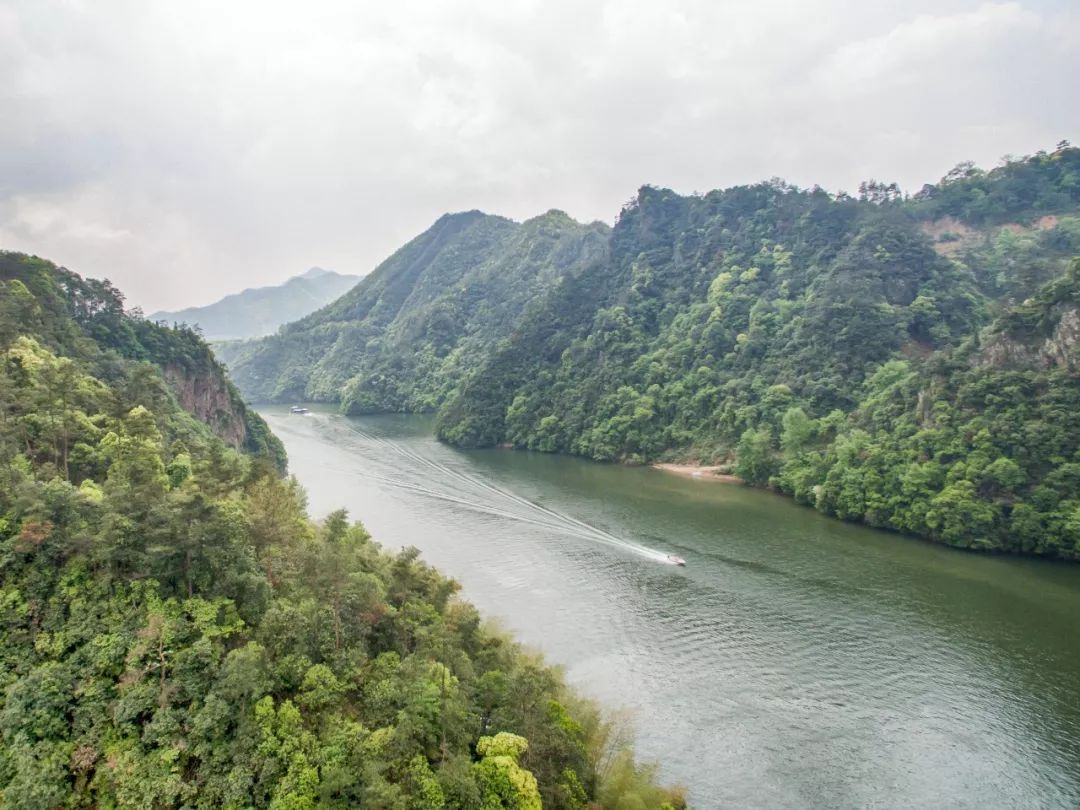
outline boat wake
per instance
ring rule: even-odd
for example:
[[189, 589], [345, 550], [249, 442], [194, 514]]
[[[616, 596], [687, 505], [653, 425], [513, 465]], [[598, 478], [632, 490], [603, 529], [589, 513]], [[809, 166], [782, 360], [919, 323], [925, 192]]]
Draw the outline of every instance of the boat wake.
[[614, 546], [636, 555], [656, 562], [674, 565], [686, 565], [681, 559], [641, 544], [618, 537], [592, 524], [525, 498], [510, 490], [448, 466], [392, 441], [365, 431], [354, 424], [346, 422], [348, 429], [361, 438], [397, 454], [419, 466], [427, 468], [457, 482], [464, 490], [463, 494], [441, 491], [419, 484], [371, 472], [368, 476], [388, 486], [425, 497], [445, 501], [476, 512], [534, 525], [557, 533]]

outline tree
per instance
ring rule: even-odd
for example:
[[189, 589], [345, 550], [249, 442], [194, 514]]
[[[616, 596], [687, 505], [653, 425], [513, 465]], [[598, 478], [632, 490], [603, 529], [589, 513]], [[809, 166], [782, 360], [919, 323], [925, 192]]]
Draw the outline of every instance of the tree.
[[483, 810], [541, 810], [541, 801], [537, 782], [534, 776], [518, 764], [518, 760], [528, 747], [528, 741], [524, 738], [504, 731], [492, 736], [481, 737], [476, 746], [477, 752], [482, 758], [474, 767], [475, 776], [480, 788]]
[[782, 421], [783, 429], [781, 436], [781, 446], [785, 452], [792, 455], [797, 454], [804, 449], [815, 435], [817, 430], [817, 422], [810, 418], [801, 407], [794, 406], [785, 411]]
[[735, 474], [747, 482], [753, 484], [766, 484], [777, 467], [772, 450], [772, 433], [766, 426], [758, 429], [748, 429], [742, 434], [736, 452]]

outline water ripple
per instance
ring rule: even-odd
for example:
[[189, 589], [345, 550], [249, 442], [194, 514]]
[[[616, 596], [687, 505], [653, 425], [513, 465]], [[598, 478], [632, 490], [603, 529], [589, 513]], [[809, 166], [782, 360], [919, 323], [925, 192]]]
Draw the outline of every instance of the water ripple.
[[[1080, 570], [972, 556], [828, 520], [769, 494], [538, 454], [495, 452], [460, 453], [433, 442], [425, 421], [398, 417], [351, 420], [323, 414], [300, 420], [272, 410], [265, 414], [289, 451], [292, 469], [308, 488], [316, 514], [346, 504], [387, 545], [413, 545], [464, 584], [465, 595], [556, 660], [580, 688], [610, 704], [634, 709], [641, 753], [662, 763], [662, 777], [687, 784], [698, 807], [1080, 808], [1080, 654], [1075, 618], [1080, 615]], [[659, 563], [672, 551], [688, 559], [686, 570]]]

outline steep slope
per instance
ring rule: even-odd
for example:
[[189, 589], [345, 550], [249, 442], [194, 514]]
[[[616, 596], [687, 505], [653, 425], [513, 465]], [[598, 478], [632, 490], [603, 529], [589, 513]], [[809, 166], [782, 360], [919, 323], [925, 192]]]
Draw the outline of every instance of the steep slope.
[[233, 447], [269, 457], [282, 470], [285, 464], [284, 448], [259, 416], [247, 407], [204, 341], [190, 329], [168, 327], [125, 314], [123, 297], [109, 282], [86, 279], [44, 260], [16, 253], [0, 252], [0, 283], [4, 283], [4, 312], [0, 314], [0, 336], [13, 334], [18, 330], [41, 344], [46, 350], [80, 360], [90, 373], [115, 383], [126, 378], [128, 387], [145, 389], [146, 405], [157, 412], [172, 411], [159, 401], [168, 397]]
[[420, 561], [414, 548], [388, 554], [341, 511], [316, 527], [306, 517], [304, 492], [262, 459], [233, 451], [177, 403], [161, 368], [189, 368], [210, 355], [196, 334], [127, 317], [118, 291], [31, 257], [0, 253], [0, 806], [25, 810], [65, 808], [446, 808], [684, 808], [681, 792], [661, 788], [591, 704], [566, 687], [559, 672], [484, 625], [474, 607], [456, 598], [457, 585]]
[[441, 411], [437, 431], [443, 440], [472, 447], [507, 442], [515, 446], [633, 462], [667, 458], [730, 463], [747, 481], [776, 487], [831, 514], [959, 545], [1080, 557], [1080, 520], [1070, 518], [1080, 503], [1077, 479], [1072, 478], [1080, 434], [1074, 415], [1075, 367], [1054, 358], [1009, 371], [994, 358], [1068, 355], [1074, 324], [1068, 311], [1043, 332], [1047, 347], [980, 353], [971, 348], [983, 340], [1001, 343], [1008, 335], [1000, 326], [983, 333], [997, 317], [1008, 323], [1068, 274], [1069, 258], [1080, 251], [1080, 150], [1066, 146], [983, 173], [968, 167], [906, 201], [891, 187], [868, 183], [859, 200], [772, 183], [689, 197], [646, 187], [617, 220], [608, 262], [562, 280], [513, 334], [472, 370]]
[[[512, 385], [513, 399], [493, 403], [490, 416], [470, 413], [470, 397], [486, 400], [504, 386], [482, 371], [466, 385], [461, 401], [444, 412], [441, 430], [446, 439], [472, 444], [504, 440], [527, 444], [543, 417], [557, 415], [558, 425], [549, 420], [533, 443], [604, 459], [649, 459], [671, 447], [694, 441], [708, 443], [739, 426], [735, 410], [761, 400], [770, 386], [783, 384], [819, 411], [852, 407], [865, 374], [905, 346], [928, 349], [968, 330], [979, 315], [975, 281], [963, 269], [934, 253], [911, 219], [896, 210], [777, 185], [762, 185], [689, 198], [647, 187], [621, 216], [613, 234], [610, 263], [571, 280], [513, 337], [504, 351], [521, 351], [521, 385]], [[571, 307], [581, 315], [558, 329], [551, 328]], [[496, 353], [490, 364], [506, 365]]]
[[212, 304], [175, 311], [160, 311], [147, 316], [149, 321], [197, 326], [207, 340], [217, 341], [254, 338], [271, 334], [284, 324], [300, 319], [337, 298], [360, 280], [360, 276], [344, 275], [318, 268], [312, 268], [304, 274], [291, 278], [281, 285], [250, 289], [227, 296]]
[[431, 410], [444, 401], [465, 370], [475, 365], [491, 345], [511, 333], [523, 311], [562, 278], [606, 259], [609, 228], [599, 223], [584, 226], [555, 210], [521, 224], [475, 211], [441, 217], [431, 228], [400, 249], [347, 294], [321, 310], [263, 340], [223, 347], [222, 356], [244, 395], [253, 400], [315, 400], [341, 402], [347, 412]]

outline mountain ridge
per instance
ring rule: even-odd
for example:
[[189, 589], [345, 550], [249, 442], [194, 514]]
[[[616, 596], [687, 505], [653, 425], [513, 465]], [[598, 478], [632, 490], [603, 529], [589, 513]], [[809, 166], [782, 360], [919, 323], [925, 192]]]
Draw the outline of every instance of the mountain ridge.
[[[688, 461], [727, 465], [749, 483], [776, 489], [827, 514], [967, 548], [1080, 558], [1080, 486], [1070, 467], [1080, 462], [1080, 410], [1070, 261], [1080, 254], [1080, 150], [1065, 144], [984, 172], [966, 163], [908, 198], [892, 184], [864, 183], [858, 197], [792, 186], [777, 180], [689, 196], [646, 185], [620, 213], [615, 226], [568, 224], [557, 211], [518, 224], [477, 212], [444, 216], [344, 297], [268, 339], [250, 342], [226, 359], [241, 390], [252, 399], [337, 401], [347, 413], [438, 411], [438, 438], [465, 447], [504, 445], [619, 462]], [[1056, 301], [1036, 319], [1031, 302]]]
[[602, 259], [609, 227], [601, 223], [579, 224], [561, 212], [551, 211], [521, 223], [475, 210], [443, 215], [429, 229], [403, 246], [342, 297], [267, 338], [219, 347], [219, 353], [246, 395], [255, 399], [342, 401], [347, 412], [434, 410], [448, 395], [446, 383], [458, 369], [471, 364], [489, 345], [510, 333], [519, 314], [561, 274], [578, 272], [587, 262]]
[[198, 327], [207, 340], [216, 341], [255, 338], [271, 334], [283, 325], [299, 319], [335, 299], [360, 280], [360, 276], [340, 274], [317, 267], [313, 267], [304, 273], [290, 278], [281, 284], [247, 288], [239, 292], [230, 294], [210, 304], [173, 311], [158, 311], [147, 316], [148, 320], [172, 323], [184, 323]]

